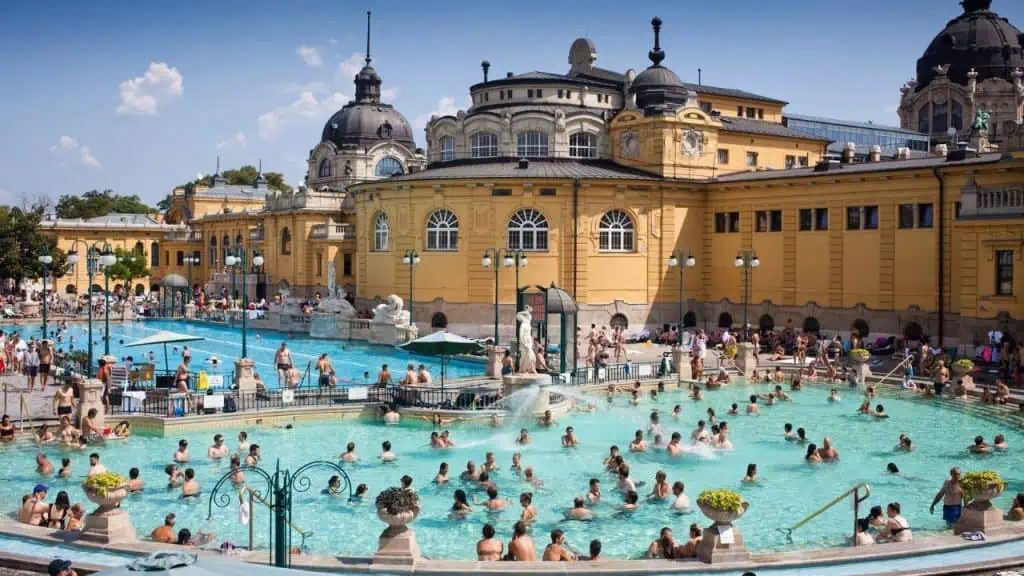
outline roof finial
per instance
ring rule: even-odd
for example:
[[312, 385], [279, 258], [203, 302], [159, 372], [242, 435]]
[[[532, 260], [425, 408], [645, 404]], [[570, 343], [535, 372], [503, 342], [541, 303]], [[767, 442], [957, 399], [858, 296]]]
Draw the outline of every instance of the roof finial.
[[258, 160], [258, 174], [262, 174], [262, 160], [260, 157]]
[[966, 14], [967, 13], [978, 11], [989, 10], [991, 6], [991, 0], [963, 0], [960, 2]]
[[370, 53], [370, 48], [371, 44], [370, 40], [371, 28], [371, 11], [367, 10], [367, 27], [366, 50], [366, 56], [365, 60], [368, 67], [370, 64], [372, 59]]
[[663, 21], [658, 17], [654, 17], [651, 22], [654, 32], [654, 48], [649, 53], [649, 58], [653, 63], [653, 65], [658, 66], [665, 57], [665, 53], [660, 46], [660, 29]]
[[215, 175], [219, 175], [220, 169], [220, 158], [218, 154], [216, 164], [216, 168]]

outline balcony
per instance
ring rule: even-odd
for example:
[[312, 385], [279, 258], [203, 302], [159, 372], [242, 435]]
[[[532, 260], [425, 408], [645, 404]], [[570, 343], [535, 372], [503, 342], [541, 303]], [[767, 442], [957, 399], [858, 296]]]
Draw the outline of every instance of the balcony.
[[962, 203], [959, 217], [963, 219], [984, 218], [1017, 218], [1024, 217], [1024, 186], [1015, 186], [1003, 188], [979, 188], [972, 179], [962, 190]]
[[250, 242], [263, 242], [265, 239], [265, 230], [262, 228], [255, 228], [249, 230], [249, 238]]
[[354, 239], [354, 225], [350, 224], [337, 224], [333, 223], [329, 224], [316, 224], [311, 227], [310, 232], [310, 239], [315, 240], [340, 241]]
[[193, 242], [202, 243], [203, 239], [203, 235], [201, 231], [197, 230], [183, 230], [179, 231], [173, 231], [165, 233], [164, 238], [165, 241], [183, 242]]

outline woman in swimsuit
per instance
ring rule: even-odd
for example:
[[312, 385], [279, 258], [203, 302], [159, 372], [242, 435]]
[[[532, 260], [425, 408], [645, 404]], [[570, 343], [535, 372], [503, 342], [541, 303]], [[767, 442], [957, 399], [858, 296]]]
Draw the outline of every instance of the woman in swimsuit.
[[11, 423], [9, 415], [4, 414], [0, 420], [0, 442], [13, 443], [15, 439], [16, 430], [15, 426]]
[[54, 503], [50, 505], [48, 512], [45, 516], [47, 521], [47, 526], [52, 529], [64, 530], [67, 526], [67, 521], [71, 506], [69, 497], [66, 491], [60, 491], [57, 495]]

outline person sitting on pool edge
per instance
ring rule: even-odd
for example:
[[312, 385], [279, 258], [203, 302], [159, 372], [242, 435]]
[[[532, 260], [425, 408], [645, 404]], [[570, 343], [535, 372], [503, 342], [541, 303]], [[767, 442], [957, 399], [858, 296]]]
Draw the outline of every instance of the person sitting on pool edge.
[[496, 561], [500, 560], [504, 550], [504, 544], [502, 540], [494, 536], [496, 532], [493, 526], [489, 523], [484, 525], [482, 532], [483, 538], [478, 541], [476, 548], [479, 561]]
[[911, 542], [913, 539], [909, 523], [900, 513], [900, 504], [897, 502], [888, 503], [887, 510], [887, 514], [888, 518], [879, 535], [879, 541], [896, 542]]
[[556, 529], [551, 531], [550, 535], [551, 539], [551, 543], [546, 547], [542, 557], [542, 561], [553, 561], [557, 562], [564, 561], [575, 561], [575, 555], [569, 550], [565, 544], [564, 532], [560, 529]]
[[174, 513], [170, 513], [165, 516], [164, 524], [153, 530], [150, 536], [151, 540], [158, 543], [171, 544], [176, 543], [177, 539], [174, 529], [176, 519], [176, 515]]

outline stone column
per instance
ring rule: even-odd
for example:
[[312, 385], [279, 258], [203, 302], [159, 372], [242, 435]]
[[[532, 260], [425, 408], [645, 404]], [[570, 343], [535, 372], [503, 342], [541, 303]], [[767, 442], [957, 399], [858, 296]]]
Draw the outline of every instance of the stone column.
[[757, 364], [756, 351], [752, 343], [747, 342], [737, 344], [737, 355], [735, 361], [736, 366], [742, 377], [748, 380], [754, 375]]
[[677, 372], [677, 381], [679, 382], [692, 380], [692, 373], [691, 356], [690, 351], [679, 346], [672, 346], [672, 361], [676, 368]]
[[505, 348], [501, 347], [489, 346], [487, 349], [487, 364], [485, 374], [488, 378], [501, 378], [502, 360], [504, 354]]
[[78, 423], [88, 414], [91, 409], [96, 409], [97, 413], [97, 417], [93, 420], [93, 424], [100, 429], [104, 428], [105, 412], [105, 408], [102, 401], [103, 384], [100, 380], [93, 378], [81, 380], [78, 385], [80, 394], [80, 400], [78, 406]]
[[241, 358], [235, 361], [235, 384], [239, 393], [255, 393], [257, 390], [256, 380], [254, 376], [254, 360], [247, 358]]
[[[750, 554], [745, 548], [743, 535], [733, 526], [720, 525], [716, 523], [704, 529], [701, 540], [697, 547], [697, 560], [708, 564], [746, 562], [750, 560]], [[729, 544], [722, 544], [719, 530], [731, 529], [733, 541]]]

